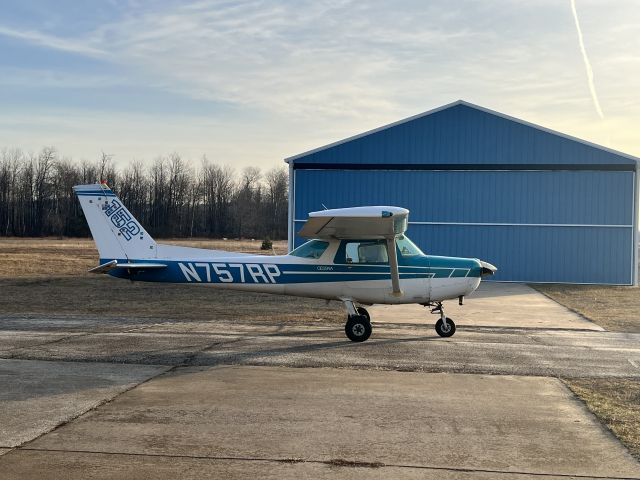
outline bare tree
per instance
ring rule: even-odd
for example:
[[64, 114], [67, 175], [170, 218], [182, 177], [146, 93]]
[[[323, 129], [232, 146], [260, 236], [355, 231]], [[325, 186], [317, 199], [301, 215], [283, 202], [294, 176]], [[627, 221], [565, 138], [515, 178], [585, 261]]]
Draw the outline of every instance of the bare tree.
[[234, 174], [232, 169], [227, 166], [222, 167], [218, 165], [209, 163], [205, 156], [203, 161], [202, 174], [203, 187], [204, 219], [204, 229], [209, 236], [215, 236], [219, 237], [224, 235], [229, 231], [228, 227], [231, 225], [230, 212], [231, 203], [234, 190]]
[[264, 218], [268, 221], [267, 227], [268, 227], [267, 235], [273, 238], [286, 238], [287, 231], [288, 193], [288, 172], [283, 168], [275, 168], [267, 172], [266, 179], [268, 195], [263, 214]]
[[260, 169], [256, 167], [248, 167], [243, 170], [240, 183], [235, 195], [235, 207], [233, 210], [235, 223], [237, 231], [237, 235], [239, 238], [260, 236], [262, 234], [258, 230], [260, 212], [261, 194], [261, 184], [260, 186], [261, 174]]
[[134, 215], [156, 236], [196, 236], [261, 238], [265, 235], [275, 239], [286, 237], [287, 175], [283, 169], [272, 169], [264, 177], [256, 166], [244, 169], [238, 178], [231, 167], [210, 162], [204, 157], [198, 172], [176, 152], [168, 157], [158, 157], [148, 169], [140, 162], [132, 162], [121, 172], [113, 165], [112, 156], [104, 153], [95, 161], [75, 162], [67, 158], [60, 158], [53, 147], [45, 147], [37, 154], [25, 154], [19, 150], [0, 149], [0, 235], [30, 236], [37, 235], [85, 236], [90, 233], [72, 189], [74, 185], [92, 183], [104, 180], [115, 190]]
[[18, 175], [22, 158], [22, 152], [16, 149], [11, 150], [3, 149], [0, 158], [0, 232], [6, 236], [14, 234], [15, 219], [16, 211]]
[[101, 157], [98, 162], [99, 176], [99, 181], [108, 181], [109, 173], [111, 173], [113, 155], [107, 154], [103, 151], [101, 153]]
[[142, 222], [146, 223], [149, 216], [148, 206], [149, 202], [148, 180], [145, 173], [142, 163], [138, 161], [134, 161], [130, 166], [128, 166], [120, 177], [119, 192], [120, 197], [132, 214]]

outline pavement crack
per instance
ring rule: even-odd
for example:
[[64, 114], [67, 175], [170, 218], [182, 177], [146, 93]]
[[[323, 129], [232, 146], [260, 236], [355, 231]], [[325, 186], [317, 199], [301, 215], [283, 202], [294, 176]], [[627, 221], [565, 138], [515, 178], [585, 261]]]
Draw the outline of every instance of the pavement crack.
[[33, 344], [26, 346], [15, 347], [7, 349], [7, 353], [12, 356], [12, 352], [18, 352], [21, 350], [23, 350], [42, 347], [62, 342], [69, 339], [76, 338], [81, 338], [96, 335], [96, 333], [90, 332], [86, 332], [82, 333], [76, 333], [70, 334], [54, 340]]
[[110, 403], [124, 394], [148, 382], [171, 372], [177, 368], [177, 366], [171, 366], [162, 371], [150, 376], [144, 380], [138, 383], [136, 383], [116, 393], [111, 397], [103, 399], [94, 405], [84, 410], [79, 412], [73, 416], [58, 423], [49, 429], [15, 447], [16, 450], [27, 449], [26, 447], [30, 444], [43, 437], [87, 414], [105, 405]]
[[613, 476], [591, 475], [572, 473], [539, 472], [522, 470], [507, 470], [482, 468], [428, 465], [404, 464], [355, 461], [343, 459], [309, 459], [293, 457], [269, 457], [198, 455], [176, 454], [101, 451], [66, 449], [36, 448], [25, 446], [15, 449], [26, 451], [58, 453], [69, 453], [93, 455], [140, 457], [159, 458], [168, 458], [202, 460], [238, 461], [247, 462], [265, 462], [295, 464], [318, 464], [333, 467], [360, 468], [373, 468], [377, 469], [392, 468], [472, 473], [483, 473], [495, 475], [525, 475], [542, 478], [548, 477], [557, 478], [573, 478], [599, 480], [640, 480], [640, 476]]
[[180, 364], [174, 367], [187, 367], [196, 365], [195, 360], [200, 354], [216, 346], [221, 345], [226, 345], [242, 341], [243, 338], [240, 337], [230, 341], [223, 341], [217, 340], [213, 342], [208, 344], [201, 348], [194, 351], [183, 360]]
[[345, 467], [360, 468], [381, 468], [387, 466], [383, 463], [379, 462], [368, 462], [356, 461], [341, 459], [332, 459], [327, 461], [323, 462], [324, 463], [331, 466]]

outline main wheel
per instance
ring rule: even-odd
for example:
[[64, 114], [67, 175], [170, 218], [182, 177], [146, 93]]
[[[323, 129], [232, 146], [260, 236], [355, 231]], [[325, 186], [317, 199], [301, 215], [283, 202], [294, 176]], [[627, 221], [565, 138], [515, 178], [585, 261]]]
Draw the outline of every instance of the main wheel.
[[367, 340], [370, 336], [372, 332], [372, 326], [365, 316], [361, 315], [350, 316], [345, 325], [345, 332], [347, 337], [354, 342], [362, 342]]
[[363, 307], [357, 307], [357, 313], [362, 316], [366, 317], [367, 321], [371, 322], [370, 321], [370, 316], [368, 311]]
[[444, 322], [440, 318], [435, 325], [435, 329], [439, 336], [444, 337], [451, 337], [455, 333], [456, 329], [455, 323], [450, 318], [446, 317], [446, 327], [444, 326]]

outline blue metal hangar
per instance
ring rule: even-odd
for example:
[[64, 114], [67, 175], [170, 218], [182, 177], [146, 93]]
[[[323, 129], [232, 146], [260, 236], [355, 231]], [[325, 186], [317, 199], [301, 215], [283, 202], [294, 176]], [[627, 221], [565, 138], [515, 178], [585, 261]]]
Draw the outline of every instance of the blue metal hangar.
[[464, 101], [457, 101], [425, 113], [286, 159], [290, 172], [289, 217], [289, 247], [300, 245], [305, 239], [295, 236], [310, 212], [330, 208], [370, 205], [395, 205], [410, 209], [408, 235], [428, 254], [482, 258], [500, 268], [494, 280], [509, 281], [613, 284], [637, 284], [638, 166], [640, 159], [529, 123]]

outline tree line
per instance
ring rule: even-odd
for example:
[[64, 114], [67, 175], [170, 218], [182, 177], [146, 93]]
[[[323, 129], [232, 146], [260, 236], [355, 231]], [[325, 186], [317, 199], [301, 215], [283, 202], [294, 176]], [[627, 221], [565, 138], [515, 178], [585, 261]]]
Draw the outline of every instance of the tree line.
[[287, 237], [288, 176], [285, 168], [275, 168], [263, 173], [259, 168], [249, 167], [237, 173], [233, 168], [208, 161], [205, 156], [196, 167], [176, 153], [165, 157], [158, 157], [149, 167], [134, 161], [123, 169], [117, 169], [110, 155], [104, 154], [98, 160], [77, 162], [60, 156], [54, 147], [46, 147], [36, 154], [26, 153], [17, 149], [0, 150], [0, 236], [86, 236], [90, 234], [79, 203], [72, 191], [73, 185], [94, 183], [104, 180], [151, 235], [161, 237], [260, 238], [283, 239]]

